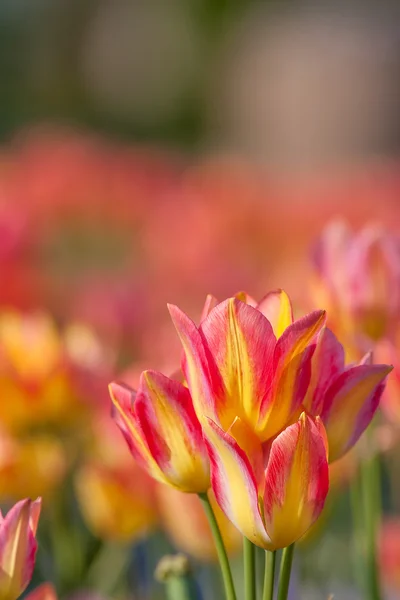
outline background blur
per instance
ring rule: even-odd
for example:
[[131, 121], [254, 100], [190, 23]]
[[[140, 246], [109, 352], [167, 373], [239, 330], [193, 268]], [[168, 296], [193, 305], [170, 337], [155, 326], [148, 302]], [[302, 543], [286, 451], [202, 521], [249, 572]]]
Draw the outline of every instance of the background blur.
[[[363, 2], [260, 2], [246, 0], [0, 0], [0, 306], [3, 313], [3, 346], [11, 330], [20, 334], [19, 351], [12, 342], [12, 356], [36, 354], [38, 346], [54, 359], [53, 335], [73, 363], [85, 371], [85, 387], [78, 389], [90, 406], [91, 438], [86, 441], [87, 421], [79, 421], [86, 433], [76, 456], [65, 459], [65, 447], [28, 454], [36, 469], [46, 454], [54, 476], [38, 482], [33, 493], [51, 494], [61, 480], [70, 489], [79, 465], [93, 459], [99, 412], [109, 410], [105, 383], [127, 369], [133, 384], [142, 366], [174, 371], [179, 361], [179, 346], [167, 316], [166, 302], [174, 302], [198, 319], [206, 293], [222, 298], [244, 288], [257, 298], [273, 287], [283, 287], [292, 295], [299, 313], [311, 307], [307, 284], [310, 245], [328, 220], [342, 215], [355, 227], [375, 219], [397, 232], [400, 225], [400, 77], [400, 10], [385, 1], [370, 7]], [[347, 495], [336, 502], [322, 549], [311, 546], [298, 566], [307, 599], [328, 596], [332, 580], [350, 595], [354, 582], [348, 558]], [[65, 595], [76, 591], [82, 574], [113, 526], [95, 528], [96, 515], [87, 517], [93, 532], [79, 566], [70, 577], [46, 565], [37, 580], [51, 579]], [[8, 444], [42, 443], [42, 430], [59, 432], [52, 419], [59, 409], [45, 405], [43, 421], [4, 428]], [[30, 481], [15, 483], [16, 471], [0, 463], [0, 491], [6, 502], [30, 492]], [[400, 495], [393, 481], [386, 501], [388, 513], [396, 510]], [[93, 572], [84, 585], [103, 592]], [[51, 335], [36, 311], [53, 320]], [[167, 506], [164, 502], [148, 522], [156, 522]], [[33, 366], [35, 384], [48, 376]], [[141, 598], [151, 593], [136, 581]], [[85, 513], [88, 502], [84, 492], [79, 499]], [[22, 387], [31, 400], [32, 381]], [[393, 566], [400, 581], [400, 564]], [[78, 532], [85, 527], [78, 516]]]

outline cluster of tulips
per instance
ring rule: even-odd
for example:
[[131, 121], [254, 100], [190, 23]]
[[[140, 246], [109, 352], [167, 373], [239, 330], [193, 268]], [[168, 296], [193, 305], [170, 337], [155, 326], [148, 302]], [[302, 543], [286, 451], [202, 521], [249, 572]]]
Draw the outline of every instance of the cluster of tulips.
[[[233, 169], [218, 163], [184, 169], [178, 162], [105, 145], [94, 139], [73, 136], [33, 138], [0, 159], [0, 191], [13, 205], [0, 206], [0, 261], [4, 281], [0, 291], [0, 446], [0, 502], [10, 508], [0, 524], [0, 600], [14, 600], [25, 591], [30, 600], [56, 600], [82, 589], [123, 598], [134, 592], [140, 598], [156, 597], [162, 590], [147, 582], [154, 567], [147, 555], [169, 554], [155, 571], [171, 600], [198, 599], [200, 586], [204, 600], [225, 596], [228, 600], [287, 599], [295, 544], [301, 557], [303, 541], [323, 532], [323, 518], [336, 500], [337, 480], [351, 484], [355, 545], [351, 550], [362, 598], [382, 600], [379, 571], [392, 564], [392, 586], [397, 587], [400, 570], [392, 550], [383, 553], [380, 565], [377, 544], [380, 532], [400, 540], [394, 519], [380, 529], [381, 454], [396, 447], [400, 423], [400, 243], [397, 236], [374, 225], [355, 233], [342, 222], [329, 223], [312, 247], [311, 274], [304, 267], [307, 245], [325, 217], [322, 211], [297, 228], [293, 201], [278, 202], [273, 218], [267, 204], [291, 191], [266, 183], [247, 167]], [[242, 286], [260, 295], [269, 285], [282, 284], [291, 294], [276, 288], [257, 301], [243, 291], [221, 301], [210, 295], [200, 311], [206, 288], [222, 298]], [[203, 564], [219, 558], [221, 581], [204, 581]], [[66, 259], [75, 244], [90, 256], [69, 263]], [[276, 224], [288, 216], [287, 244], [278, 245], [281, 230]], [[193, 320], [175, 305], [164, 306], [168, 298], [197, 316]], [[170, 551], [180, 550], [190, 556], [190, 565], [181, 555], [169, 557]], [[373, 191], [365, 209], [377, 206]], [[390, 181], [385, 189], [387, 198], [396, 186]], [[113, 257], [103, 261], [103, 244]], [[36, 532], [41, 508], [36, 566]], [[132, 569], [129, 589], [123, 574]], [[265, 551], [264, 577], [259, 561]], [[352, 221], [360, 221], [358, 203]], [[243, 562], [235, 557], [243, 545]], [[89, 248], [80, 243], [90, 237]]]
[[[352, 449], [371, 422], [385, 393], [382, 406], [389, 406], [394, 413], [395, 394], [385, 392], [385, 383], [393, 366], [375, 363], [372, 350], [394, 348], [391, 338], [399, 318], [400, 264], [400, 246], [397, 238], [380, 230], [369, 228], [354, 237], [343, 225], [335, 224], [328, 228], [315, 247], [315, 298], [323, 296], [331, 314], [328, 328], [326, 311], [316, 310], [295, 320], [289, 296], [282, 290], [271, 291], [258, 303], [244, 291], [221, 302], [209, 295], [197, 325], [175, 305], [169, 305], [169, 311], [182, 346], [181, 368], [168, 375], [149, 369], [141, 373], [136, 391], [127, 384], [114, 382], [109, 385], [114, 418], [137, 464], [156, 480], [184, 494], [199, 496], [214, 536], [227, 600], [234, 600], [237, 596], [226, 550], [214, 509], [214, 502], [243, 537], [246, 600], [256, 599], [255, 546], [266, 552], [263, 600], [272, 600], [276, 588], [279, 600], [287, 599], [294, 546], [320, 517], [329, 491], [329, 466], [341, 459]], [[14, 600], [26, 587], [32, 574], [36, 550], [35, 534], [40, 510], [40, 501], [24, 500], [16, 504], [2, 520], [0, 533], [1, 599]], [[185, 567], [172, 561], [162, 572], [167, 582], [182, 579], [180, 587], [170, 587], [171, 598], [193, 598]], [[276, 551], [282, 549], [278, 586], [274, 581]], [[339, 341], [333, 329], [342, 333], [344, 344]], [[389, 288], [393, 302], [387, 300]]]

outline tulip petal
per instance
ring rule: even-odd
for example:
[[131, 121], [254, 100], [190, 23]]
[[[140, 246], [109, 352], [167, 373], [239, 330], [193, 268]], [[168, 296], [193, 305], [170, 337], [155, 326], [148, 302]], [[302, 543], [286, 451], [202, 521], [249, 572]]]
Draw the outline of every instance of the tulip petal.
[[211, 466], [211, 483], [217, 502], [225, 514], [238, 530], [252, 542], [264, 548], [269, 546], [270, 540], [266, 532], [260, 512], [256, 479], [251, 465], [247, 456], [234, 439], [211, 420], [207, 418], [207, 423], [205, 431]]
[[278, 339], [282, 335], [286, 328], [293, 323], [293, 312], [291, 302], [287, 294], [282, 289], [278, 289], [267, 294], [260, 302], [257, 306], [257, 309], [268, 319], [272, 326], [275, 335]]
[[121, 431], [125, 439], [130, 451], [134, 457], [143, 468], [149, 470], [154, 477], [164, 481], [162, 473], [154, 460], [148, 447], [145, 441], [145, 437], [137, 421], [133, 408], [137, 392], [125, 384], [113, 382], [109, 386], [109, 391], [113, 405], [113, 417], [117, 425]]
[[324, 440], [312, 419], [303, 413], [297, 423], [286, 428], [272, 443], [267, 466], [265, 473], [266, 479], [264, 498], [264, 517], [267, 531], [270, 537], [272, 549], [282, 548], [288, 546], [303, 536], [318, 517], [322, 511], [329, 486], [329, 473]]
[[197, 415], [200, 420], [206, 415], [217, 420], [216, 404], [221, 411], [226, 404], [226, 399], [221, 378], [199, 331], [192, 320], [176, 306], [172, 305], [167, 305], [173, 322], [181, 341], [185, 355], [185, 359], [182, 364], [182, 368], [191, 393], [193, 404]]
[[217, 306], [218, 302], [217, 298], [210, 294], [207, 295], [201, 314], [200, 321], [201, 323], [208, 315], [215, 306]]
[[235, 294], [234, 297], [240, 301], [252, 307], [256, 308], [258, 304], [256, 300], [246, 292], [244, 291], [240, 291]]
[[151, 455], [170, 484], [181, 490], [195, 493], [206, 491], [209, 487], [209, 464], [201, 427], [194, 410], [188, 389], [177, 381], [172, 380], [158, 372], [149, 370], [142, 373], [135, 404], [135, 414], [141, 430], [144, 436]]
[[350, 368], [343, 372], [331, 385], [327, 391], [324, 402], [324, 409], [320, 416], [326, 428], [329, 442], [330, 462], [336, 460], [342, 456], [354, 445], [371, 421], [376, 411], [385, 386], [385, 380], [392, 367], [385, 365], [374, 365], [362, 364]]
[[269, 394], [264, 398], [261, 408], [258, 429], [263, 440], [270, 439], [279, 433], [291, 419], [294, 414], [298, 411], [305, 396], [311, 375], [311, 358], [315, 347], [310, 344], [325, 322], [325, 311], [315, 311], [296, 321], [286, 329], [277, 342], [273, 359], [274, 381]]
[[310, 414], [316, 416], [321, 414], [323, 409], [325, 394], [332, 381], [344, 370], [345, 358], [344, 349], [331, 330], [325, 327], [320, 333], [312, 359], [312, 367], [311, 378], [306, 397], [303, 402], [303, 405]]
[[55, 588], [51, 583], [45, 582], [26, 595], [25, 600], [58, 600], [57, 594]]
[[239, 416], [242, 420], [252, 423], [257, 422], [260, 404], [269, 391], [271, 385], [273, 356], [276, 340], [271, 326], [267, 319], [257, 310], [233, 297], [218, 305], [201, 325], [200, 330], [203, 335], [209, 350], [222, 377], [230, 411], [226, 411], [225, 416], [218, 411], [219, 420], [225, 430], [232, 424], [232, 416]]

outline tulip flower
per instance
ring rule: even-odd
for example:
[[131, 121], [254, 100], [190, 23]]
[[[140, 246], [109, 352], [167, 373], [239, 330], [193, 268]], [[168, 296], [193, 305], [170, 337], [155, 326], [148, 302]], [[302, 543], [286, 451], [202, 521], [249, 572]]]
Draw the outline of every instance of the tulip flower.
[[240, 427], [251, 431], [263, 442], [275, 436], [298, 414], [307, 389], [309, 378], [309, 362], [312, 351], [311, 342], [324, 323], [325, 315], [324, 311], [316, 311], [292, 323], [291, 305], [283, 291], [278, 291], [268, 295], [259, 306], [262, 311], [236, 298], [231, 298], [217, 305], [201, 323], [199, 328], [181, 311], [175, 306], [169, 306], [170, 312], [184, 349], [185, 359], [182, 366], [198, 417], [205, 427], [205, 417], [209, 417], [220, 425], [224, 431], [228, 430], [238, 417], [236, 428]]
[[209, 462], [200, 424], [196, 416], [188, 389], [182, 384], [154, 371], [144, 371], [141, 376], [137, 393], [129, 386], [111, 383], [109, 387], [111, 396], [115, 409], [115, 419], [125, 438], [132, 453], [140, 465], [144, 468], [156, 479], [184, 492], [195, 493], [205, 492], [209, 487]]
[[366, 227], [357, 234], [353, 234], [346, 224], [341, 222], [334, 222], [327, 227], [315, 245], [313, 259], [316, 276], [314, 291], [317, 303], [326, 307], [335, 328], [345, 335], [364, 336], [375, 341], [382, 338], [392, 327], [394, 321], [400, 317], [400, 240], [398, 236], [392, 235], [380, 228], [372, 226]]
[[339, 458], [352, 448], [371, 421], [378, 407], [385, 385], [386, 377], [393, 368], [385, 364], [371, 364], [372, 359], [371, 354], [367, 354], [358, 365], [345, 365], [344, 349], [333, 333], [325, 327], [319, 335], [311, 363], [312, 374], [310, 384], [303, 405], [309, 414], [320, 417], [326, 429], [329, 447], [329, 458], [331, 462]]
[[329, 480], [326, 443], [322, 425], [303, 412], [298, 421], [288, 427], [273, 440], [266, 454], [266, 468], [262, 467], [263, 460], [261, 446], [257, 452], [262, 454], [255, 460], [255, 452], [251, 455], [243, 450], [232, 436], [225, 432], [214, 422], [209, 419], [209, 428], [207, 432], [207, 441], [210, 457], [212, 487], [218, 503], [226, 515], [245, 537], [258, 546], [270, 550], [274, 550], [288, 546], [304, 535], [321, 513], [329, 487]]
[[61, 441], [55, 434], [43, 433], [23, 439], [11, 436], [4, 430], [0, 428], [0, 500], [7, 501], [24, 495], [34, 497], [38, 495], [49, 496], [57, 489], [65, 475], [68, 461]]
[[34, 567], [37, 544], [35, 537], [41, 506], [40, 498], [33, 502], [29, 498], [19, 502], [12, 507], [4, 518], [0, 513], [0, 599], [5, 600], [16, 600], [22, 593], [30, 582]]
[[[46, 425], [57, 426], [65, 430], [69, 427], [79, 425], [90, 412], [90, 383], [101, 378], [94, 371], [97, 357], [99, 351], [89, 339], [89, 332], [82, 327], [67, 327], [63, 333], [59, 331], [51, 317], [44, 313], [34, 312], [25, 314], [14, 311], [5, 311], [0, 313], [0, 393], [9, 400], [0, 406], [0, 421], [7, 429], [18, 434]], [[104, 362], [99, 360], [99, 369], [104, 369]], [[79, 344], [84, 347], [79, 350]]]
[[129, 471], [125, 469], [117, 470], [98, 464], [86, 463], [78, 470], [75, 480], [75, 488], [78, 501], [86, 523], [91, 531], [101, 539], [119, 540], [125, 542], [140, 539], [157, 524], [157, 516], [152, 481], [131, 459], [131, 467]]
[[86, 525], [98, 538], [109, 540], [130, 541], [138, 539], [155, 527], [158, 521], [158, 514], [154, 490], [155, 482], [138, 465], [132, 458], [126, 443], [112, 420], [106, 414], [100, 413], [91, 423], [89, 442], [86, 448], [85, 458], [74, 477], [76, 496]]
[[58, 600], [57, 592], [54, 587], [51, 583], [45, 582], [26, 595], [25, 598], [27, 600]]
[[378, 558], [381, 576], [388, 593], [388, 598], [397, 598], [400, 591], [400, 519], [395, 516], [384, 518], [380, 528], [378, 543]]

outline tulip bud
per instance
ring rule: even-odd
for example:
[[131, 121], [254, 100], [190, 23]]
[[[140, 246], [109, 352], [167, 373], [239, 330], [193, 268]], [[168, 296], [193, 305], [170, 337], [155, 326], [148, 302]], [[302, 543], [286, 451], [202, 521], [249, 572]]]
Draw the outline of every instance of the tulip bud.
[[125, 438], [132, 453], [140, 465], [144, 468], [156, 479], [184, 492], [197, 493], [206, 491], [209, 487], [209, 462], [200, 424], [196, 416], [188, 389], [180, 383], [154, 371], [144, 371], [141, 376], [137, 394], [128, 386], [112, 383], [109, 387], [111, 396], [115, 409], [115, 419]]
[[22, 593], [30, 582], [33, 573], [37, 544], [35, 537], [41, 506], [40, 498], [33, 502], [26, 498], [14, 505], [4, 518], [0, 513], [0, 600], [16, 600]]

